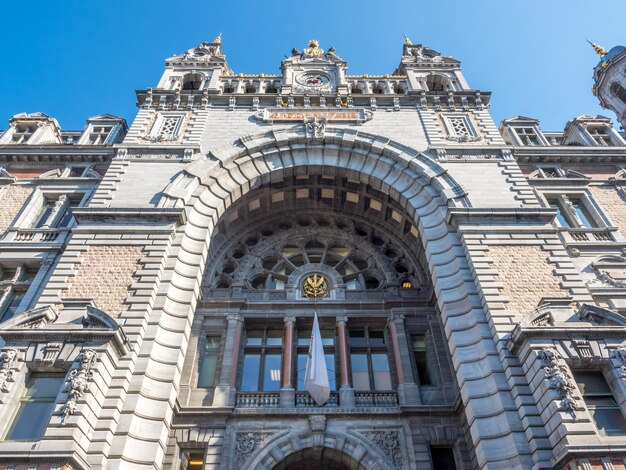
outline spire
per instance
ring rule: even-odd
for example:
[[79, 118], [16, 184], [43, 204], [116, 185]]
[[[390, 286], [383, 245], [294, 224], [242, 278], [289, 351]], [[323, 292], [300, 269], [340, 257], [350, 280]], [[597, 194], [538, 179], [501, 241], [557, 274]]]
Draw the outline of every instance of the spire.
[[404, 44], [408, 46], [409, 46], [413, 45], [411, 41], [407, 35], [404, 35]]
[[595, 51], [598, 55], [603, 56], [607, 54], [607, 51], [601, 46], [588, 40], [586, 41], [593, 47]]

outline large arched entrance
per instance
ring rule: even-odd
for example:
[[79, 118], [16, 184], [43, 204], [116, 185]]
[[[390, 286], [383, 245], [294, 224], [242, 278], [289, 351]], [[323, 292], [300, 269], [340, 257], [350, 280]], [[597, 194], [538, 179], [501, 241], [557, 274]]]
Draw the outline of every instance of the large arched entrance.
[[301, 450], [290, 455], [278, 464], [274, 466], [272, 470], [365, 470], [364, 467], [347, 455], [336, 450], [323, 447], [317, 448], [309, 448]]

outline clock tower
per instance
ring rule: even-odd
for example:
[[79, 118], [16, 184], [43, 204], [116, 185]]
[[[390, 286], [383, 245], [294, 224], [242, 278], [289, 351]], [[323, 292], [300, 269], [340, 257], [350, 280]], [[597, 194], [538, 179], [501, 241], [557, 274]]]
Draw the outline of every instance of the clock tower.
[[292, 49], [292, 55], [281, 63], [281, 68], [283, 75], [282, 94], [301, 94], [320, 95], [334, 93], [347, 96], [348, 86], [345, 75], [346, 69], [346, 62], [336, 55], [332, 46], [327, 52], [320, 48], [317, 40], [312, 39], [308, 42], [308, 47], [301, 51], [296, 48]]

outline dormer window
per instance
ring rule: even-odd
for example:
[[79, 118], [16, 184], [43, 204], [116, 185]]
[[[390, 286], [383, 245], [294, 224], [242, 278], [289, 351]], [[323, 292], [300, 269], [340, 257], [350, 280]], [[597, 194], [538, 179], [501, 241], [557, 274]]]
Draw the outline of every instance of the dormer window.
[[515, 127], [514, 129], [517, 136], [523, 145], [532, 146], [537, 146], [541, 145], [539, 138], [534, 128], [530, 127]]
[[598, 146], [613, 146], [614, 144], [609, 133], [607, 126], [589, 126], [587, 129], [589, 133]]
[[36, 129], [36, 125], [18, 124], [15, 128], [12, 138], [12, 144], [23, 144], [27, 142], [34, 133]]
[[188, 73], [183, 78], [182, 90], [200, 90], [205, 77], [198, 73]]
[[567, 176], [565, 172], [561, 168], [557, 166], [542, 166], [537, 168], [539, 175], [544, 178], [562, 178]]
[[111, 126], [104, 126], [94, 126], [92, 130], [89, 135], [89, 143], [92, 145], [104, 145], [108, 136], [109, 136], [113, 127]]

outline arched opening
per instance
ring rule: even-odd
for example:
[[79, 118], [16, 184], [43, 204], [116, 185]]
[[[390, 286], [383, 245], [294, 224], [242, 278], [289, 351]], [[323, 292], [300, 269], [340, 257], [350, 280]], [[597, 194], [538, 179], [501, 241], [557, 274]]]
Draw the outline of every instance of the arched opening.
[[271, 470], [366, 470], [362, 465], [349, 456], [335, 449], [320, 447], [314, 448], [307, 448], [291, 454], [282, 461], [274, 466]]
[[622, 102], [622, 103], [626, 104], [626, 90], [625, 88], [621, 86], [621, 84], [617, 82], [613, 82], [611, 85], [610, 90], [612, 94], [619, 98]]
[[449, 79], [443, 76], [435, 74], [429, 74], [426, 79], [426, 86], [428, 91], [432, 91], [436, 92], [445, 91], [449, 89]]
[[182, 90], [200, 90], [201, 87], [204, 80], [204, 75], [197, 73], [187, 73], [183, 78]]
[[245, 87], [245, 93], [248, 94], [253, 94], [257, 92], [257, 90], [254, 84], [252, 83], [248, 83]]
[[235, 93], [235, 88], [233, 84], [227, 83], [229, 84], [224, 85], [223, 92], [225, 94], [230, 94]]
[[275, 83], [270, 83], [272, 82], [268, 83], [265, 89], [265, 93], [268, 94], [277, 94], [278, 92], [278, 85]]

